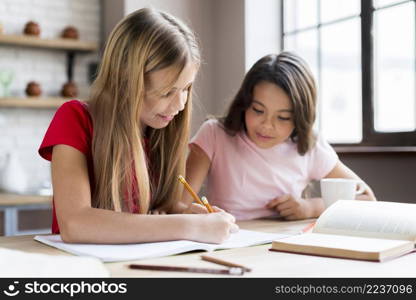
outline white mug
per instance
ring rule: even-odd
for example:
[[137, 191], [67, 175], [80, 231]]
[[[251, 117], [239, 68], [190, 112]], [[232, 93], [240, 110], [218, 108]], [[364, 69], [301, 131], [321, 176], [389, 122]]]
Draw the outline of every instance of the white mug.
[[[362, 181], [354, 179], [336, 178], [325, 178], [320, 181], [321, 191], [322, 198], [324, 202], [326, 208], [338, 200], [354, 200], [356, 196], [364, 193], [365, 189], [365, 185]], [[357, 191], [357, 185], [360, 186]]]

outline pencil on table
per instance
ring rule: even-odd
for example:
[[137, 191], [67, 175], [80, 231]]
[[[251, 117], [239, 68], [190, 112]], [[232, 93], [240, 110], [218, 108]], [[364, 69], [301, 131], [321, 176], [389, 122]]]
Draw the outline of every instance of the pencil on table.
[[205, 197], [202, 198], [205, 198], [205, 203], [200, 199], [198, 195], [194, 192], [190, 185], [188, 184], [183, 176], [179, 175], [178, 178], [179, 180], [185, 187], [197, 203], [206, 207], [209, 212], [213, 212], [213, 210], [211, 206], [209, 204]]
[[213, 274], [236, 275], [243, 275], [244, 273], [244, 269], [235, 267], [233, 268], [224, 269], [202, 268], [189, 267], [175, 266], [150, 265], [146, 265], [130, 264], [129, 267], [131, 269], [152, 270], [157, 271], [161, 271], [182, 272], [205, 273]]
[[227, 266], [229, 267], [240, 268], [247, 272], [251, 272], [251, 269], [239, 264], [237, 264], [220, 259], [212, 257], [205, 255], [201, 255], [202, 260], [208, 261], [214, 263], [221, 265]]

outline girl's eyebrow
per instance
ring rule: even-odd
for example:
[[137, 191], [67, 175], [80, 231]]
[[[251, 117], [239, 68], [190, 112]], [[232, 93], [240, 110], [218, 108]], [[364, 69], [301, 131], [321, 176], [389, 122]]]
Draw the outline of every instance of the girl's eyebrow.
[[[278, 110], [278, 112], [284, 112], [293, 113], [293, 110], [291, 109], [280, 109], [282, 110]], [[264, 107], [265, 107], [265, 105], [259, 101], [255, 99], [253, 99], [253, 103], [255, 103]]]
[[265, 106], [264, 104], [259, 101], [255, 99], [253, 99], [253, 103], [260, 104], [258, 105]]

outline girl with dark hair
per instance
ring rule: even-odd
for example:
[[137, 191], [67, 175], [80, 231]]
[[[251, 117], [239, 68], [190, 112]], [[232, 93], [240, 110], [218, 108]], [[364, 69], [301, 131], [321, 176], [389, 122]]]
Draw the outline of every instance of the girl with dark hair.
[[[312, 74], [304, 60], [291, 52], [283, 52], [278, 55], [267, 55], [256, 62], [246, 75], [240, 89], [231, 104], [227, 114], [222, 118], [206, 121], [191, 141], [190, 146], [190, 154], [187, 161], [187, 180], [195, 190], [199, 191], [204, 180], [208, 175], [208, 197], [211, 203], [231, 213], [239, 220], [279, 215], [289, 220], [310, 218], [319, 216], [324, 209], [322, 198], [302, 198], [302, 193], [307, 185], [313, 180], [319, 180], [323, 178], [350, 178], [362, 181], [358, 176], [340, 161], [332, 147], [323, 139], [322, 135], [314, 133], [313, 128], [316, 112], [316, 87]], [[361, 199], [375, 200], [373, 192], [365, 183], [361, 182], [366, 187]], [[184, 195], [183, 204], [189, 204], [190, 198]]]

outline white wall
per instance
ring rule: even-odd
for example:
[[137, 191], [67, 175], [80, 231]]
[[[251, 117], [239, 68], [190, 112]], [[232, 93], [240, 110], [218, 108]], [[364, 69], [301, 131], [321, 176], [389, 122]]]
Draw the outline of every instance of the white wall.
[[280, 52], [281, 42], [280, 38], [282, 30], [280, 16], [281, 5], [280, 1], [272, 0], [245, 0], [245, 68], [247, 72], [253, 64], [261, 57], [268, 54]]
[[[81, 40], [99, 41], [100, 35], [100, 0], [0, 0], [0, 20], [5, 34], [20, 34], [24, 27], [25, 23], [31, 20], [38, 22], [41, 28], [41, 38], [47, 38], [58, 37], [65, 26], [74, 24], [79, 30]], [[18, 154], [22, 165], [29, 179], [29, 190], [35, 190], [46, 180], [50, 178], [49, 164], [38, 156], [37, 150], [54, 112], [52, 109], [32, 109], [0, 108], [0, 154], [11, 149]], [[54, 96], [58, 95], [64, 82], [66, 82], [66, 54], [62, 51], [26, 48], [0, 45], [0, 69], [10, 69], [14, 71], [14, 77], [11, 87], [12, 96], [23, 96], [26, 85], [29, 81], [34, 80], [40, 83], [45, 96]], [[81, 92], [81, 97], [86, 95], [88, 88], [87, 68], [89, 62], [97, 60], [97, 54], [82, 54], [75, 57], [74, 78]]]

